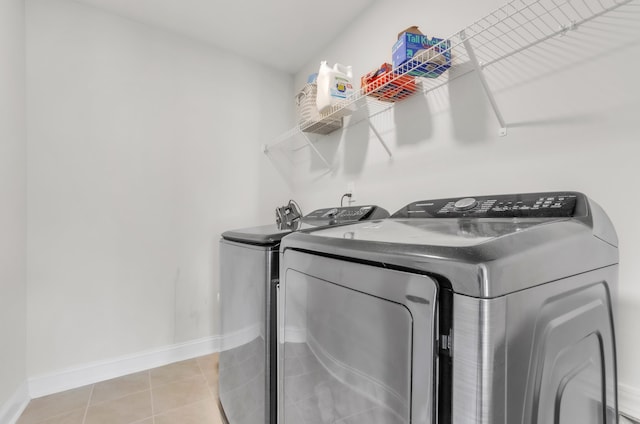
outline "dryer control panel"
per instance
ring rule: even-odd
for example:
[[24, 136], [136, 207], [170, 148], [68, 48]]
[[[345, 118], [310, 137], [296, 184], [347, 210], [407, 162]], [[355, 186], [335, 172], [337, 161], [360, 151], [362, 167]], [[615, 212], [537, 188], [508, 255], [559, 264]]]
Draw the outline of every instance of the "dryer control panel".
[[542, 193], [512, 194], [429, 200], [414, 202], [402, 208], [390, 217], [395, 218], [457, 218], [461, 217], [478, 218], [490, 218], [505, 217], [509, 218], [522, 217], [551, 217], [555, 218], [566, 217], [584, 216], [586, 212], [583, 207], [578, 207], [580, 202], [585, 205], [584, 194], [573, 192], [544, 192]]

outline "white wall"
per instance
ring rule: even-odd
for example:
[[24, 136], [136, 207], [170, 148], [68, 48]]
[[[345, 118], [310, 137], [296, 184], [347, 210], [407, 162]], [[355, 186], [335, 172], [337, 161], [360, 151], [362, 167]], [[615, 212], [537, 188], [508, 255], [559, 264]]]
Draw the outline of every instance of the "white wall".
[[3, 204], [0, 208], [0, 385], [0, 422], [4, 413], [11, 414], [16, 412], [11, 400], [24, 382], [26, 378], [25, 356], [26, 350], [26, 182], [25, 72], [24, 4], [22, 0], [2, 0], [0, 4], [0, 200]]
[[28, 373], [32, 377], [217, 334], [218, 241], [221, 231], [273, 221], [272, 207], [289, 199], [290, 192], [275, 169], [264, 162], [259, 144], [290, 124], [292, 87], [291, 77], [210, 46], [67, 0], [27, 0], [28, 202], [28, 223]]
[[[620, 240], [620, 293], [617, 331], [620, 387], [625, 406], [640, 405], [640, 341], [637, 336], [637, 323], [640, 319], [640, 261], [640, 226], [637, 219], [640, 201], [637, 195], [640, 122], [638, 115], [640, 108], [640, 22], [637, 5], [623, 9], [487, 69], [487, 75], [509, 127], [509, 134], [503, 138], [498, 136], [498, 125], [475, 75], [467, 75], [428, 95], [413, 97], [372, 121], [388, 142], [394, 155], [391, 161], [364, 122], [335, 135], [320, 140], [315, 144], [333, 163], [334, 169], [328, 174], [308, 150], [302, 151], [295, 174], [295, 198], [307, 209], [338, 203], [349, 182], [355, 182], [357, 203], [375, 203], [394, 211], [413, 200], [481, 194], [557, 190], [575, 190], [584, 192], [603, 206], [616, 225]], [[402, 7], [412, 13], [399, 15], [393, 2], [379, 2], [295, 77], [296, 88], [301, 87], [309, 73], [316, 72], [320, 60], [353, 65], [356, 78], [390, 58], [390, 51], [398, 32], [411, 25], [418, 25], [426, 35], [448, 36], [503, 4], [501, 0], [475, 2], [459, 0], [444, 2], [404, 1]]]

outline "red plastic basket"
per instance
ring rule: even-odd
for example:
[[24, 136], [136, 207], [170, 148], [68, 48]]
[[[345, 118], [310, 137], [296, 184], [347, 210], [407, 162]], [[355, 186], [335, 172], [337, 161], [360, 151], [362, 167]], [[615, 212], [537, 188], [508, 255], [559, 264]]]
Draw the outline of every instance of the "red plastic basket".
[[380, 68], [376, 69], [361, 77], [361, 87], [363, 94], [371, 96], [381, 101], [390, 102], [394, 102], [405, 99], [413, 94], [418, 90], [418, 86], [416, 80], [413, 76], [405, 75], [400, 76], [393, 73], [392, 65], [388, 63], [384, 63]]

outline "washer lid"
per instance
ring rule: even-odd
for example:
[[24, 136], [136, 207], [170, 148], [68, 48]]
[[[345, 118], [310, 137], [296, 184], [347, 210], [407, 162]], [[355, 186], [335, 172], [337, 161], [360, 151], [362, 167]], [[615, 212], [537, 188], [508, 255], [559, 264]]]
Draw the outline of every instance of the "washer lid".
[[283, 237], [295, 231], [313, 231], [322, 228], [347, 224], [362, 221], [386, 218], [390, 215], [386, 210], [375, 205], [364, 205], [362, 206], [351, 206], [319, 209], [312, 212], [303, 217], [300, 223], [294, 228], [283, 229], [274, 224], [259, 226], [227, 231], [222, 234], [222, 239], [250, 244], [261, 245], [277, 245], [281, 241]]
[[284, 236], [292, 232], [291, 228], [284, 230], [279, 228], [276, 224], [269, 224], [271, 225], [266, 225], [227, 231], [222, 234], [222, 238], [226, 240], [258, 245], [275, 245], [279, 243]]
[[326, 229], [317, 235], [324, 237], [342, 238], [372, 242], [395, 243], [410, 245], [458, 247], [466, 247], [479, 245], [500, 237], [508, 236], [531, 228], [538, 225], [567, 220], [568, 219], [548, 218], [520, 219], [497, 218], [495, 219], [392, 219], [353, 226]]

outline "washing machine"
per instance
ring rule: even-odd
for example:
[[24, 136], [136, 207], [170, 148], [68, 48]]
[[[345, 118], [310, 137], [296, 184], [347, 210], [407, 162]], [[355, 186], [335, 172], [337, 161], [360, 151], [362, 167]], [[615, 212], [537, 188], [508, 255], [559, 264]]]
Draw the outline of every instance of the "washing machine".
[[280, 424], [321, 423], [360, 424], [552, 424], [617, 424], [616, 356], [613, 321], [618, 273], [618, 240], [613, 226], [601, 207], [579, 192], [546, 192], [428, 200], [411, 203], [385, 220], [325, 229], [310, 234], [294, 233], [283, 239], [281, 251], [278, 352], [282, 365], [278, 370], [278, 403]]
[[274, 424], [276, 420], [276, 338], [271, 336], [275, 329], [275, 293], [277, 289], [279, 262], [278, 251], [282, 237], [295, 231], [309, 232], [322, 228], [347, 224], [359, 221], [387, 218], [389, 214], [386, 210], [373, 205], [321, 209], [311, 212], [294, 225], [280, 226], [274, 224], [224, 232], [220, 241], [220, 321], [223, 344], [219, 359], [219, 382], [218, 393], [220, 409], [224, 420], [231, 424]]

